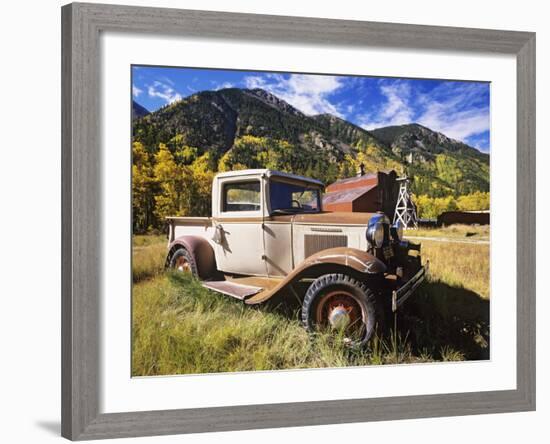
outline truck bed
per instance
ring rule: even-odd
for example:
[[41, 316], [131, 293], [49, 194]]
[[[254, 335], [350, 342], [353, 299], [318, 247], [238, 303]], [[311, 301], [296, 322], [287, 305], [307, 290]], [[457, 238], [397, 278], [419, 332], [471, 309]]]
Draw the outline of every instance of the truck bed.
[[212, 221], [212, 217], [187, 217], [170, 216], [165, 218], [170, 222], [173, 222], [177, 224], [193, 224], [191, 225], [199, 224], [203, 225], [206, 224], [211, 225]]
[[197, 235], [202, 236], [210, 240], [213, 233], [212, 217], [167, 217], [169, 228], [168, 240], [170, 244], [172, 242], [177, 238], [183, 235]]

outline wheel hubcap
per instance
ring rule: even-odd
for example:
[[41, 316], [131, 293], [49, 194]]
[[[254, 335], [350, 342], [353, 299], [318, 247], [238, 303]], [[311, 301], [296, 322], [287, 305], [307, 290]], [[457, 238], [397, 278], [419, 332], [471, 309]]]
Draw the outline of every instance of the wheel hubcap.
[[329, 314], [328, 317], [329, 322], [334, 329], [341, 329], [345, 328], [349, 325], [350, 321], [350, 315], [344, 306], [339, 306], [332, 309]]
[[177, 271], [184, 272], [190, 272], [191, 268], [189, 263], [185, 257], [180, 256], [176, 259], [175, 268]]
[[347, 338], [360, 336], [364, 330], [363, 315], [361, 307], [358, 302], [352, 294], [342, 290], [338, 290], [323, 295], [320, 300], [316, 310], [316, 321], [319, 326], [327, 326], [334, 330], [344, 331]]

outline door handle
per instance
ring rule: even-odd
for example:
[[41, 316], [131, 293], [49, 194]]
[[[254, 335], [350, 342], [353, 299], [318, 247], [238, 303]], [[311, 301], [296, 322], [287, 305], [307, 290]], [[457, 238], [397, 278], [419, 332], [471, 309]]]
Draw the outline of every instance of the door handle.
[[220, 244], [223, 242], [224, 235], [224, 231], [223, 226], [218, 224], [218, 225], [215, 226], [215, 229], [212, 239], [215, 243]]

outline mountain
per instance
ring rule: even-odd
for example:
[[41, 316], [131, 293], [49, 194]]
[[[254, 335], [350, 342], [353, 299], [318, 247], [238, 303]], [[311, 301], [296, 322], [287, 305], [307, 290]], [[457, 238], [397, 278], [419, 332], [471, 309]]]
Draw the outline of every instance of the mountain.
[[392, 168], [415, 177], [414, 188], [416, 192], [433, 196], [452, 194], [464, 194], [474, 191], [487, 191], [489, 187], [489, 156], [465, 144], [417, 124], [387, 127], [369, 131], [330, 114], [307, 116], [280, 98], [262, 89], [248, 89], [230, 88], [216, 91], [203, 91], [142, 116], [135, 113], [133, 124], [133, 140], [142, 143], [149, 153], [154, 154], [161, 143], [166, 144], [176, 157], [189, 159], [188, 150], [183, 154], [186, 147], [193, 147], [198, 156], [208, 154], [210, 169], [269, 166], [315, 177], [329, 183], [338, 178], [354, 175], [359, 164], [363, 163], [367, 170]]
[[[148, 146], [166, 142], [177, 135], [182, 136], [185, 144], [196, 147], [203, 151], [211, 151], [218, 155], [227, 152], [233, 145], [235, 139], [247, 135], [285, 140], [306, 149], [313, 148], [330, 152], [336, 160], [342, 158], [343, 154], [351, 152], [351, 146], [363, 137], [375, 141], [368, 132], [345, 121], [333, 124], [327, 116], [309, 117], [276, 96], [260, 89], [249, 90], [233, 88], [216, 91], [204, 91], [162, 108], [134, 124], [134, 135]], [[336, 127], [350, 127], [347, 131], [335, 131]]]
[[143, 117], [151, 113], [144, 107], [138, 103], [133, 100], [132, 103], [132, 120], [138, 118]]
[[440, 132], [436, 132], [428, 128], [416, 123], [402, 125], [383, 127], [372, 131], [373, 136], [390, 147], [395, 154], [401, 155], [407, 157], [412, 160], [418, 160], [422, 161], [433, 160], [437, 154], [448, 153], [453, 153], [486, 161], [490, 160], [488, 155], [464, 143], [450, 138]]
[[384, 127], [372, 131], [373, 136], [386, 145], [407, 164], [407, 173], [416, 179], [413, 188], [417, 193], [441, 196], [449, 194], [466, 194], [476, 191], [489, 191], [489, 154], [484, 153], [460, 141], [450, 138], [443, 134], [416, 123], [403, 125]]
[[[338, 117], [330, 114], [319, 114], [312, 117], [316, 122], [325, 132], [329, 133], [335, 142], [339, 140], [344, 140], [351, 144], [357, 143], [360, 139], [367, 144], [375, 145], [381, 147], [386, 151], [388, 148], [380, 143], [373, 134], [360, 127]], [[391, 153], [387, 151], [386, 155], [391, 156]]]

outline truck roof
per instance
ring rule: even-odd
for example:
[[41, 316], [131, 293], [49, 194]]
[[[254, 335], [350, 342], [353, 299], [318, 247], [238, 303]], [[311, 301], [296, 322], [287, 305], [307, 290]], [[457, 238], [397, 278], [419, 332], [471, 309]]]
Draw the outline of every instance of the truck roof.
[[302, 181], [321, 186], [325, 186], [321, 181], [314, 179], [298, 175], [267, 169], [246, 169], [244, 170], [229, 171], [217, 174], [215, 178], [222, 177], [231, 177], [251, 175], [265, 175], [268, 177], [280, 177]]

